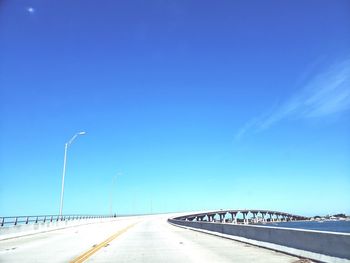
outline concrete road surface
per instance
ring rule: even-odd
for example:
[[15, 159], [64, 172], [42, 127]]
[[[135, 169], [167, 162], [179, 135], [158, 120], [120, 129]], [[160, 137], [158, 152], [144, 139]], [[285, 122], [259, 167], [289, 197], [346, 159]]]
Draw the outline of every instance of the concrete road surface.
[[0, 262], [120, 262], [238, 262], [298, 262], [298, 258], [231, 240], [172, 226], [166, 222], [168, 215], [158, 216], [132, 217], [117, 220], [113, 222], [93, 224], [59, 230], [17, 238], [0, 241]]

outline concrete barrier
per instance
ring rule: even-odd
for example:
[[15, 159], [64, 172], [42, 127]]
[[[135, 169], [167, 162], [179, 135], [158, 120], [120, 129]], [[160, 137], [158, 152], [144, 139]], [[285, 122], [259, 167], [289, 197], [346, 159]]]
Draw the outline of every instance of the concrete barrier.
[[228, 224], [208, 222], [198, 222], [170, 219], [168, 221], [173, 224], [190, 228], [196, 230], [202, 230], [206, 232], [220, 234], [225, 237], [264, 247], [303, 257], [325, 262], [350, 262], [350, 234], [346, 233], [327, 232], [321, 231], [295, 229], [248, 225]]
[[13, 226], [1, 227], [0, 230], [0, 240], [3, 240], [13, 238], [45, 232], [52, 231], [65, 228], [72, 227], [89, 224], [96, 223], [110, 222], [111, 221], [118, 220], [118, 218], [95, 218], [93, 219], [81, 219], [65, 221], [59, 221], [40, 223], [31, 224], [25, 225], [27, 224], [21, 224]]

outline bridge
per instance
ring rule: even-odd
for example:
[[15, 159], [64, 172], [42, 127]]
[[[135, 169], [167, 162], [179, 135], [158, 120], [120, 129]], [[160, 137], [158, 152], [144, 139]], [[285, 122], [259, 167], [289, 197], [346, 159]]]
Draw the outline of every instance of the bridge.
[[302, 258], [308, 258], [323, 262], [350, 262], [350, 252], [347, 248], [350, 243], [350, 234], [277, 228], [250, 224], [260, 220], [268, 222], [295, 220], [303, 220], [307, 218], [282, 212], [263, 210], [219, 210], [204, 212], [115, 217], [108, 216], [74, 215], [25, 216], [0, 218], [0, 262], [139, 262], [253, 262], [298, 262]]
[[[206, 221], [211, 222], [232, 223], [236, 224], [241, 223], [245, 224], [254, 223], [278, 222], [285, 221], [292, 221], [309, 220], [310, 218], [303, 216], [295, 215], [283, 212], [274, 211], [268, 210], [222, 210], [200, 213], [186, 215], [174, 218], [179, 220], [194, 221]], [[230, 218], [226, 217], [230, 214]], [[238, 216], [241, 215], [241, 218]]]

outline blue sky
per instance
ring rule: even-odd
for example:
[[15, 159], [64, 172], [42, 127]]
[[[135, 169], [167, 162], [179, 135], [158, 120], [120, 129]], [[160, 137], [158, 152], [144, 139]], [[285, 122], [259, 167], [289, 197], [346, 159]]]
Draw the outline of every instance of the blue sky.
[[63, 161], [64, 145], [77, 131], [86, 131], [87, 135], [78, 137], [68, 150], [64, 213], [106, 214], [110, 212], [112, 195], [113, 211], [122, 214], [230, 208], [265, 208], [306, 215], [350, 212], [350, 1], [174, 1], [23, 1], [4, 1], [0, 5], [0, 125], [0, 215], [58, 214]]

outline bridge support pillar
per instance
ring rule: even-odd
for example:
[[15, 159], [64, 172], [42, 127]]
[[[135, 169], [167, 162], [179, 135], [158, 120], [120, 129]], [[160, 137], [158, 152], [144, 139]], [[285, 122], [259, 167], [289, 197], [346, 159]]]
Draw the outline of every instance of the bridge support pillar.
[[253, 223], [257, 223], [258, 219], [257, 221], [257, 213], [253, 212], [252, 215], [253, 213], [253, 221], [252, 219]]
[[221, 223], [225, 223], [225, 217], [226, 213], [219, 213], [220, 221]]
[[231, 213], [233, 212], [230, 213], [232, 217], [232, 222], [233, 224], [237, 224], [237, 222], [236, 213]]
[[244, 224], [248, 224], [248, 218], [246, 218], [248, 213], [246, 212], [241, 213], [243, 214], [243, 220]]

